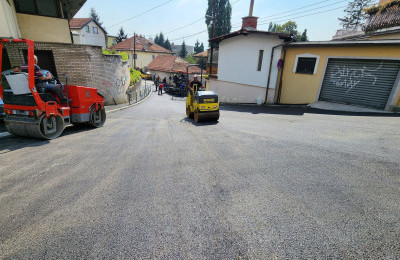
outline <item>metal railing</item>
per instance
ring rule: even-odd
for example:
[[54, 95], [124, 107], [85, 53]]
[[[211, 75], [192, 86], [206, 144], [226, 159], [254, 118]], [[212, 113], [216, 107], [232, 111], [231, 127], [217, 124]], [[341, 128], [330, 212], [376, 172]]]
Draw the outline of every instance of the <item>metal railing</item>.
[[145, 98], [151, 93], [151, 89], [152, 89], [150, 84], [148, 84], [143, 87], [140, 87], [140, 89], [136, 89], [132, 91], [129, 91], [126, 93], [128, 98], [129, 105], [139, 102]]

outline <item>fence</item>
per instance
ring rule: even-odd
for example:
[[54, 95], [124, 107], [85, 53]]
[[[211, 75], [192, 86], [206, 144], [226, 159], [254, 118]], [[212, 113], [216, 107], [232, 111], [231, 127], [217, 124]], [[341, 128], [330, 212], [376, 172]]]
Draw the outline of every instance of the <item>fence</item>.
[[142, 100], [148, 96], [151, 92], [151, 84], [149, 84], [147, 85], [140, 88], [141, 89], [136, 89], [132, 91], [130, 91], [126, 93], [128, 98], [129, 105], [132, 104], [134, 104]]

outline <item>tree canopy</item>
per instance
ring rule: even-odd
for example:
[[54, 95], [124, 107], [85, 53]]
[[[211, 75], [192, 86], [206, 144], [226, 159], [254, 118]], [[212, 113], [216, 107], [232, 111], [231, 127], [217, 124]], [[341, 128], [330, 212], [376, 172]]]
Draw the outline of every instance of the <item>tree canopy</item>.
[[168, 38], [165, 40], [164, 36], [162, 32], [161, 31], [159, 35], [157, 34], [154, 40], [154, 44], [155, 43], [165, 48], [165, 49], [172, 50], [171, 44]]
[[123, 29], [123, 27], [121, 27], [117, 36], [117, 40], [116, 38], [117, 43], [123, 42], [122, 41], [127, 39], [127, 35]]
[[344, 10], [346, 14], [347, 15], [341, 18], [338, 18], [344, 28], [355, 28], [364, 23], [366, 19], [369, 16], [365, 13], [364, 9], [365, 9], [371, 5], [372, 1], [373, 0], [354, 0], [350, 2], [349, 1], [347, 8]]
[[100, 18], [98, 14], [95, 9], [95, 8], [92, 7], [90, 10], [90, 17], [100, 25], [104, 24], [101, 21], [100, 23]]
[[289, 21], [285, 23], [281, 25], [282, 24], [270, 23], [269, 26], [268, 31], [273, 32], [284, 32], [291, 33], [294, 37], [295, 40], [300, 42], [301, 41], [309, 41], [308, 35], [307, 33], [307, 29], [305, 29], [302, 33], [298, 31], [298, 26], [296, 22], [292, 21]]
[[[209, 37], [210, 39], [224, 34], [230, 33], [231, 29], [231, 23], [232, 7], [229, 0], [208, 0], [208, 8], [206, 12], [206, 16], [205, 23], [207, 24]], [[212, 32], [212, 27], [211, 23], [213, 14], [213, 1], [216, 1], [215, 6], [215, 19], [214, 32]]]
[[201, 45], [198, 39], [197, 40], [194, 47], [194, 52], [195, 54], [200, 53], [204, 51], [204, 46], [202, 42]]
[[179, 55], [181, 58], [185, 58], [187, 56], [188, 52], [186, 48], [186, 46], [185, 41], [183, 41], [180, 52], [179, 51]]

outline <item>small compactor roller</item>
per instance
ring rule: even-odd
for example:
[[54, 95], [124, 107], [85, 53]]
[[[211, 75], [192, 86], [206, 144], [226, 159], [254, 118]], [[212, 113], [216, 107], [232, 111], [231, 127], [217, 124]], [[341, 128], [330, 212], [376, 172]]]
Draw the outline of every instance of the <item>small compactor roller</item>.
[[[197, 122], [214, 121], [218, 121], [220, 115], [219, 108], [219, 101], [218, 96], [215, 92], [208, 90], [201, 90], [194, 86], [194, 94], [189, 89], [188, 96], [186, 102], [186, 114], [188, 118], [193, 118]], [[188, 75], [189, 77], [189, 67], [194, 66], [200, 66], [198, 65], [187, 65], [187, 82], [189, 82]], [[202, 73], [200, 79], [202, 82]]]
[[39, 138], [44, 139], [54, 139], [61, 135], [65, 127], [72, 124], [88, 124], [94, 127], [101, 127], [105, 123], [106, 117], [104, 106], [104, 98], [99, 94], [95, 88], [69, 85], [67, 81], [65, 85], [59, 84], [67, 98], [73, 100], [62, 105], [58, 98], [55, 94], [47, 92], [42, 93], [35, 87], [34, 68], [34, 42], [30, 40], [12, 39], [0, 39], [0, 72], [1, 66], [3, 48], [6, 44], [23, 43], [27, 44], [28, 54], [28, 73], [11, 73], [7, 75], [1, 75], [0, 90], [0, 97], [4, 102], [4, 110], [5, 114], [4, 121], [7, 129], [10, 133], [18, 136]]

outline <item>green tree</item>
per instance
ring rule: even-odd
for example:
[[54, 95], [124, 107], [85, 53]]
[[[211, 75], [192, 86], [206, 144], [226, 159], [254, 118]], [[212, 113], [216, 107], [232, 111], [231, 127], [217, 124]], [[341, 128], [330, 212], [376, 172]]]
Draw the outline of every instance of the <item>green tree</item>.
[[168, 38], [164, 43], [164, 46], [162, 46], [166, 49], [171, 51], [172, 49], [171, 44]]
[[127, 39], [127, 34], [124, 32], [123, 27], [121, 27], [117, 36], [117, 40], [116, 38], [117, 43], [123, 42], [122, 41]]
[[195, 58], [194, 57], [194, 53], [191, 53], [184, 59], [191, 64], [195, 64], [197, 63]]
[[347, 15], [341, 18], [338, 18], [344, 28], [354, 28], [364, 23], [367, 17], [367, 15], [364, 11], [364, 9], [370, 6], [372, 1], [373, 0], [354, 0], [348, 4], [347, 8], [344, 11]]
[[156, 44], [159, 44], [159, 38], [158, 34], [157, 34], [154, 40], [155, 45]]
[[204, 45], [205, 44], [201, 43], [199, 48], [199, 52], [204, 52]]
[[301, 35], [301, 36], [299, 40], [299, 41], [304, 42], [310, 41], [309, 40], [307, 33], [307, 29], [305, 29]]
[[[231, 29], [231, 23], [232, 7], [229, 0], [208, 0], [208, 8], [206, 12], [206, 18], [205, 23], [207, 24], [209, 37], [210, 39], [224, 34], [230, 33]], [[215, 1], [215, 19], [214, 32], [212, 32], [212, 27], [211, 23], [213, 14], [213, 1]]]
[[206, 68], [207, 59], [206, 61], [207, 58], [205, 57], [200, 57], [198, 64], [199, 64], [201, 68], [205, 70]]
[[289, 21], [281, 25], [277, 25], [276, 30], [278, 32], [287, 32], [292, 34], [296, 36], [300, 33], [297, 30], [297, 23], [293, 21]]
[[181, 58], [185, 58], [186, 57], [188, 53], [186, 49], [186, 45], [184, 41], [183, 41], [180, 52], [179, 51], [179, 55]]
[[100, 25], [104, 24], [101, 21], [100, 23], [100, 18], [98, 14], [94, 8], [92, 7], [90, 10], [90, 17]]
[[194, 53], [196, 54], [200, 52], [199, 50], [200, 46], [200, 43], [198, 39], [197, 40], [194, 46]]
[[158, 43], [160, 46], [164, 46], [165, 40], [164, 41], [164, 36], [162, 32], [160, 32], [159, 39], [159, 43]]

